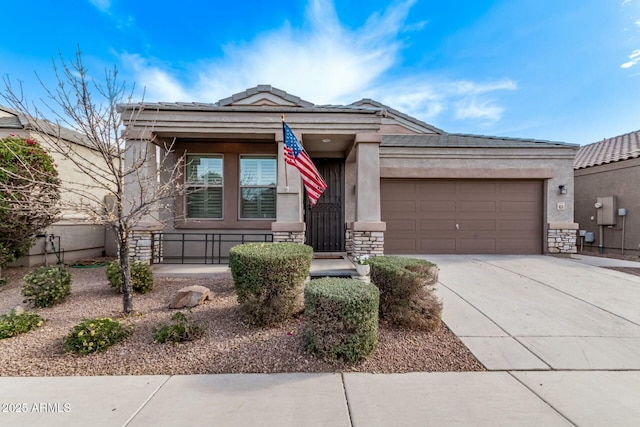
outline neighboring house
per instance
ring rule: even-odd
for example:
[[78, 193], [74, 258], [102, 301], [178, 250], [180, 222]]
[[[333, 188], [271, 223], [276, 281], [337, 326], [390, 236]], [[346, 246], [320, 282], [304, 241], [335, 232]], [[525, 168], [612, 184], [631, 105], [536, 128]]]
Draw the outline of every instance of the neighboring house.
[[[11, 265], [39, 265], [47, 263], [53, 264], [58, 262], [58, 256], [66, 263], [71, 263], [83, 259], [103, 255], [105, 250], [105, 226], [93, 224], [84, 213], [67, 210], [62, 210], [60, 219], [44, 231], [44, 237], [38, 237], [34, 246], [28, 255], [16, 261]], [[25, 117], [11, 109], [0, 106], [0, 138], [13, 134], [21, 137], [33, 139], [42, 145], [54, 159], [63, 186], [80, 186], [90, 183], [89, 178], [77, 170], [72, 163], [58, 153], [51, 149], [51, 139], [57, 136], [34, 131]], [[60, 131], [60, 137], [72, 144], [74, 148], [72, 153], [85, 159], [90, 159], [94, 158], [98, 161], [102, 161], [96, 152], [88, 147], [83, 141], [82, 134], [62, 127]], [[68, 191], [62, 191], [61, 199], [66, 201], [77, 200], [78, 196]], [[45, 130], [54, 127], [50, 126], [44, 126]]]
[[[531, 254], [575, 252], [577, 227], [573, 217], [573, 160], [578, 147], [564, 143], [523, 139], [451, 134], [367, 98], [349, 105], [316, 105], [264, 84], [213, 103], [152, 103], [121, 105], [122, 117], [136, 116], [136, 121], [125, 121], [129, 145], [175, 141], [175, 153], [169, 153], [170, 159], [183, 159], [185, 194], [171, 201], [164, 226], [149, 219], [134, 233], [133, 256], [147, 259], [153, 246], [154, 262], [202, 262], [205, 253], [210, 262], [222, 262], [229, 246], [243, 239], [306, 242], [318, 253], [384, 254]], [[329, 185], [315, 207], [310, 207], [296, 169], [284, 163], [282, 120], [283, 115]], [[134, 107], [143, 109], [138, 115], [129, 114]], [[156, 162], [147, 165], [153, 174]]]
[[[588, 239], [584, 246], [589, 249], [597, 249], [604, 252], [619, 253], [623, 252], [623, 239], [625, 254], [640, 254], [640, 131], [636, 131], [580, 147], [574, 162], [575, 190], [575, 204], [576, 218], [581, 230], [590, 233], [595, 240], [590, 244]], [[596, 208], [596, 203], [602, 203], [602, 207]]]

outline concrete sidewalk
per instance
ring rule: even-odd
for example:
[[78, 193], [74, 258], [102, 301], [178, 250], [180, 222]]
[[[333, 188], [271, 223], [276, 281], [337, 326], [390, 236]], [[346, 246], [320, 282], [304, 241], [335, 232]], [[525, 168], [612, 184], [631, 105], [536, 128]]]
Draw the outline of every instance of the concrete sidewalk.
[[23, 426], [196, 426], [202, 425], [325, 426], [638, 426], [640, 415], [640, 277], [596, 267], [602, 260], [556, 258], [541, 256], [482, 256], [427, 256], [441, 268], [439, 292], [444, 301], [444, 320], [490, 371], [462, 373], [363, 374], [359, 373], [198, 375], [184, 376], [61, 377], [0, 378], [0, 425]]
[[552, 372], [529, 371], [521, 372], [420, 373], [383, 375], [351, 373], [343, 374], [262, 374], [116, 377], [0, 378], [0, 425], [7, 426], [224, 426], [569, 426], [637, 426], [640, 418], [640, 372]]

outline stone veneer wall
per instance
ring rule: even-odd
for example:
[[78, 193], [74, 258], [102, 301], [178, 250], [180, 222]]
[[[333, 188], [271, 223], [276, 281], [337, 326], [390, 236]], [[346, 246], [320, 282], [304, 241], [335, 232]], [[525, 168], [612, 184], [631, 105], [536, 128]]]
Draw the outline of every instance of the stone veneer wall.
[[353, 253], [353, 238], [352, 234], [353, 232], [349, 229], [348, 228], [345, 232], [345, 248], [347, 255], [351, 256]]
[[548, 229], [548, 252], [552, 254], [563, 253], [577, 253], [577, 230], [573, 229]]
[[291, 242], [295, 243], [304, 244], [305, 242], [305, 232], [280, 231], [273, 231], [273, 242]]
[[351, 254], [354, 256], [361, 255], [379, 256], [384, 254], [384, 232], [380, 231], [350, 231], [352, 237], [351, 240], [352, 250]]
[[135, 230], [131, 232], [129, 246], [130, 258], [137, 261], [145, 262], [150, 264], [152, 261], [152, 231], [144, 230]]

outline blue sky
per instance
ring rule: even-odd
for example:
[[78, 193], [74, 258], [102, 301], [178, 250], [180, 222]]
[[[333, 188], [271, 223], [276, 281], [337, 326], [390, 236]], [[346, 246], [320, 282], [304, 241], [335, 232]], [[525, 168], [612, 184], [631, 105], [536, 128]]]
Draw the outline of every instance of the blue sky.
[[2, 3], [3, 15], [14, 17], [0, 44], [0, 74], [23, 83], [26, 96], [33, 101], [45, 96], [35, 72], [47, 86], [54, 88], [52, 61], [60, 52], [65, 59], [71, 59], [80, 45], [86, 65], [99, 80], [105, 67], [117, 67], [121, 79], [146, 90], [145, 101], [190, 101], [213, 102], [259, 84], [270, 84], [316, 104], [345, 104], [369, 97], [450, 132], [544, 139], [584, 144], [640, 129], [640, 0], [334, 0], [229, 1], [63, 0], [29, 0]]

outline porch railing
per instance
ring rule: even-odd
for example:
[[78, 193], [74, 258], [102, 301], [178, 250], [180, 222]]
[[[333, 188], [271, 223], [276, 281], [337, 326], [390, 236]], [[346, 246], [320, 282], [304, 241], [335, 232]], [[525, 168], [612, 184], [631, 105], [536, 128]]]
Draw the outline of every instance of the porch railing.
[[273, 242], [273, 235], [269, 233], [205, 233], [183, 232], [153, 232], [152, 237], [153, 264], [220, 264], [228, 262], [229, 250], [235, 245], [252, 242]]

